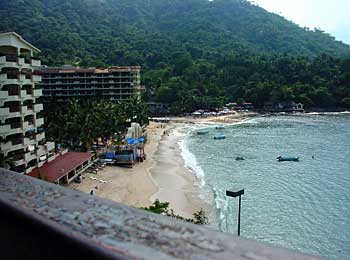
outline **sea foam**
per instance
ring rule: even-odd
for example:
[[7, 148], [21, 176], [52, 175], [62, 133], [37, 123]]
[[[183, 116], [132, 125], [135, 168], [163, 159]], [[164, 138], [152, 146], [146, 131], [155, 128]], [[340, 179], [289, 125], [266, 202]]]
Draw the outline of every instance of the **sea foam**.
[[[185, 166], [188, 169], [195, 175], [199, 182], [201, 187], [205, 186], [204, 173], [203, 169], [199, 166], [199, 165], [193, 153], [191, 153], [188, 147], [188, 139], [185, 137], [189, 134], [188, 133], [196, 129], [198, 129], [198, 127], [192, 126], [193, 127], [189, 127], [181, 129], [180, 130], [176, 135], [180, 136], [178, 143], [181, 151], [181, 155], [184, 160]], [[181, 134], [178, 133], [180, 132]]]

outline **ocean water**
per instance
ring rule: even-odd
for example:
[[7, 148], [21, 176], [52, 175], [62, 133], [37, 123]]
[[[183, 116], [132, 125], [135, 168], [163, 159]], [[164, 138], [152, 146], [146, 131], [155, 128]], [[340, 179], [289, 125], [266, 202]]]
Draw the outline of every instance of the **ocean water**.
[[[213, 201], [213, 210], [210, 216], [210, 223], [225, 232], [237, 233], [237, 222], [238, 198], [227, 198], [224, 191], [246, 189], [242, 199], [241, 226], [241, 236], [266, 242], [307, 253], [319, 255], [336, 260], [350, 259], [350, 114], [311, 114], [294, 116], [272, 116], [255, 118], [236, 125], [227, 126], [222, 131], [208, 126], [209, 134], [201, 136], [194, 129], [184, 139], [181, 146], [186, 163], [197, 175], [202, 185], [202, 197]], [[300, 156], [300, 162], [277, 162], [275, 158], [280, 155]], [[226, 140], [213, 140], [215, 133], [225, 133]], [[236, 156], [244, 157], [245, 161], [235, 161]]]

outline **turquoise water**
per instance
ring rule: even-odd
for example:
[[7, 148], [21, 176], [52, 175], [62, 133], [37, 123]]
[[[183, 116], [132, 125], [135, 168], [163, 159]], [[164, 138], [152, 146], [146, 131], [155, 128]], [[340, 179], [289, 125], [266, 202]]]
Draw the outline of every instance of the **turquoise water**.
[[[192, 153], [195, 159], [192, 168], [201, 169], [205, 183], [203, 189], [204, 196], [215, 199], [214, 210], [210, 218], [212, 224], [217, 226], [224, 232], [237, 233], [237, 213], [238, 199], [228, 198], [224, 195], [226, 190], [246, 189], [242, 199], [241, 233], [243, 237], [256, 239], [307, 253], [321, 255], [333, 260], [350, 259], [350, 115], [332, 115], [276, 116], [255, 118], [238, 125], [228, 126], [222, 130], [209, 128], [209, 134], [202, 136], [192, 132], [184, 141], [188, 150]], [[274, 159], [280, 155], [300, 156], [300, 162], [278, 162]], [[226, 140], [212, 140], [215, 133], [225, 133]], [[235, 161], [236, 156], [243, 156], [245, 161]]]

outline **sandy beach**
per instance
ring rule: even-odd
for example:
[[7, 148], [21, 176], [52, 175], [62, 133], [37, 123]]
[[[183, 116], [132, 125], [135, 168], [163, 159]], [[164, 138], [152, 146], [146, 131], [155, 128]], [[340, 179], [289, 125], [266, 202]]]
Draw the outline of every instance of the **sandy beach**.
[[163, 202], [170, 202], [170, 206], [176, 214], [186, 217], [192, 217], [193, 213], [203, 208], [207, 213], [210, 209], [211, 202], [202, 200], [199, 196], [200, 192], [200, 185], [193, 172], [186, 168], [178, 143], [180, 137], [174, 134], [179, 127], [183, 128], [186, 124], [207, 123], [224, 123], [228, 124], [241, 121], [245, 118], [253, 114], [237, 114], [206, 118], [195, 118], [181, 117], [171, 118], [171, 122], [166, 124], [151, 122], [147, 128], [148, 139], [144, 149], [148, 159], [141, 163], [137, 163], [133, 168], [125, 168], [112, 166], [108, 166], [94, 174], [86, 173], [81, 184], [72, 184], [68, 187], [88, 193], [97, 186], [96, 195], [98, 196], [125, 204], [134, 207], [143, 207], [150, 206], [156, 198]]

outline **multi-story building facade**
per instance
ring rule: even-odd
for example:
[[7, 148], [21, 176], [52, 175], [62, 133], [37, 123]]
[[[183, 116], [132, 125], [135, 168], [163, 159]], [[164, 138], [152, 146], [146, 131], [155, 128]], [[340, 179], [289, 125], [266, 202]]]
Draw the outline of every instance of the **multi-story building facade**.
[[59, 101], [64, 101], [73, 98], [82, 98], [105, 99], [116, 101], [130, 100], [130, 99], [135, 96], [139, 98], [143, 89], [140, 82], [140, 67], [136, 66], [132, 67], [112, 67], [103, 69], [91, 68], [84, 69], [79, 67], [70, 66], [42, 68], [39, 72], [42, 77], [41, 85], [43, 92], [44, 101], [51, 97]]
[[55, 144], [45, 142], [45, 135], [43, 127], [44, 121], [42, 114], [43, 105], [38, 103], [38, 99], [42, 96], [42, 90], [38, 88], [38, 84], [41, 80], [41, 76], [34, 73], [34, 70], [41, 67], [40, 59], [34, 58], [34, 54], [40, 51], [38, 49], [23, 39], [17, 34], [13, 32], [8, 33], [0, 33], [0, 131], [1, 141], [0, 152], [3, 158], [10, 160], [15, 164], [15, 170], [22, 173], [28, 173], [36, 167], [41, 166], [54, 154]]

